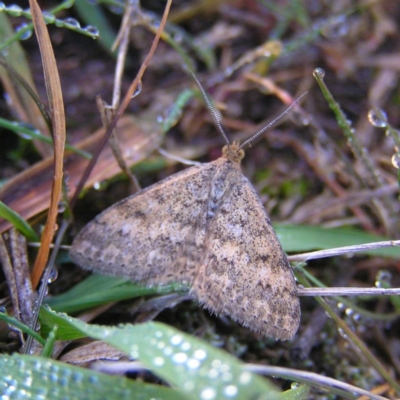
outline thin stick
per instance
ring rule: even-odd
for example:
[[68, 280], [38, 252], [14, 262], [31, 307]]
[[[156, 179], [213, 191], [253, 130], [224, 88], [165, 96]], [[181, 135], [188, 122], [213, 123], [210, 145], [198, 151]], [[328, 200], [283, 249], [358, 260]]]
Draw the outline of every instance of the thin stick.
[[363, 389], [335, 379], [311, 372], [287, 368], [264, 365], [247, 364], [243, 367], [247, 370], [258, 374], [269, 375], [307, 384], [307, 385], [311, 385], [319, 389], [323, 387], [329, 391], [335, 391], [335, 393], [340, 392], [340, 395], [348, 395], [350, 392], [352, 399], [354, 395], [360, 396], [363, 395], [375, 400], [387, 400], [387, 398], [377, 395]]
[[145, 71], [156, 49], [166, 22], [167, 16], [168, 16], [172, 0], [168, 0], [163, 16], [149, 52], [139, 70], [136, 77], [130, 86], [108, 129], [95, 153], [78, 184], [70, 203], [70, 207], [73, 208], [83, 187], [91, 172], [97, 160], [98, 156], [107, 142], [109, 137], [116, 126], [117, 122], [120, 118], [130, 102], [132, 97], [140, 84]]
[[395, 247], [400, 246], [400, 240], [394, 240], [390, 241], [374, 242], [364, 244], [348, 246], [341, 247], [323, 250], [300, 254], [296, 255], [288, 256], [289, 261], [306, 261], [310, 260], [336, 256], [351, 253], [360, 252], [382, 248], [391, 247]]
[[391, 296], [400, 295], [400, 288], [377, 288], [373, 287], [369, 288], [340, 287], [339, 287], [331, 287], [327, 288], [298, 288], [298, 295], [301, 296], [313, 297], [322, 296], [357, 296], [376, 295], [380, 295]]

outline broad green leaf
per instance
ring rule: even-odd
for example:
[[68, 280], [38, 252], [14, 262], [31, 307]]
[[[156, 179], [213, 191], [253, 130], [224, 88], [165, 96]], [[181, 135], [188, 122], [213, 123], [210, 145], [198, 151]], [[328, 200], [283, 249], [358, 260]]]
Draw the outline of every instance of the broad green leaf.
[[10, 400], [30, 399], [45, 400], [49, 399], [54, 400], [68, 399], [81, 400], [118, 399], [141, 400], [155, 399], [175, 400], [185, 400], [184, 396], [176, 390], [166, 387], [139, 382], [117, 376], [111, 376], [41, 357], [15, 354], [11, 356], [7, 355], [0, 356], [0, 391], [2, 398]]
[[[169, 384], [185, 392], [187, 399], [222, 399], [226, 398], [245, 399], [258, 398], [262, 396], [269, 399], [279, 398], [279, 394], [270, 382], [243, 369], [244, 364], [229, 354], [177, 329], [158, 322], [151, 322], [135, 325], [126, 325], [115, 327], [92, 325], [71, 317], [46, 310], [46, 319], [41, 321], [42, 325], [51, 323], [51, 317], [54, 316], [54, 323], [59, 324], [61, 318], [74, 329], [88, 336], [105, 342], [127, 353], [131, 358], [140, 360], [142, 364]], [[59, 326], [58, 334], [63, 330]]]

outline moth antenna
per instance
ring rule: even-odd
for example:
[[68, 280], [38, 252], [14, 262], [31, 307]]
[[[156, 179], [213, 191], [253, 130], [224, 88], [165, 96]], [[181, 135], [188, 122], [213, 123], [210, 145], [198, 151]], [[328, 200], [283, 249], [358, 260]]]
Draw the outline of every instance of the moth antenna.
[[291, 111], [293, 107], [297, 105], [300, 101], [308, 92], [306, 92], [301, 95], [295, 100], [294, 99], [293, 103], [280, 114], [276, 117], [267, 123], [256, 132], [249, 138], [241, 144], [239, 148], [241, 149], [244, 147], [260, 135], [266, 131], [274, 126], [281, 120]]
[[221, 116], [218, 110], [217, 110], [212, 102], [208, 96], [205, 90], [196, 76], [192, 71], [190, 71], [200, 90], [206, 103], [206, 105], [211, 114], [215, 124], [217, 128], [229, 146], [230, 142], [225, 132], [222, 127], [221, 118]]

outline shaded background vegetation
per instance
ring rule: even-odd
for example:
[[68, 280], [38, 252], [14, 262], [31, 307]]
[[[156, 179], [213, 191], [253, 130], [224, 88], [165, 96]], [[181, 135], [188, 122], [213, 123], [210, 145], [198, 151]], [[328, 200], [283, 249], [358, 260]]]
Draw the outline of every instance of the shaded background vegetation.
[[[395, 146], [396, 132], [385, 134], [387, 126], [369, 113], [375, 107], [385, 111], [391, 126], [399, 126], [400, 3], [393, 1], [286, 1], [174, 1], [167, 30], [174, 45], [162, 40], [142, 82], [141, 93], [131, 101], [125, 114], [131, 117], [124, 128], [123, 152], [133, 146], [141, 134], [151, 137], [151, 143], [134, 150], [142, 163], [128, 162], [143, 188], [184, 168], [181, 164], [152, 151], [160, 146], [169, 152], [184, 158], [209, 161], [219, 157], [223, 140], [216, 131], [200, 97], [194, 96], [185, 105], [166, 135], [160, 127], [176, 104], [179, 94], [186, 89], [196, 89], [193, 80], [184, 70], [191, 66], [223, 114], [223, 123], [231, 139], [244, 140], [264, 122], [277, 114], [303, 92], [309, 91], [301, 106], [283, 124], [267, 133], [247, 150], [242, 169], [253, 183], [274, 223], [315, 226], [329, 228], [350, 227], [386, 238], [399, 238], [398, 163]], [[225, 349], [247, 362], [284, 366], [318, 372], [370, 390], [383, 384], [382, 380], [312, 298], [302, 298], [302, 320], [299, 332], [293, 343], [278, 343], [265, 339], [225, 318], [214, 317], [189, 300], [163, 311], [165, 298], [143, 311], [142, 300], [119, 303], [98, 316], [95, 321], [108, 324], [156, 318]], [[102, 126], [95, 99], [98, 95], [111, 104], [114, 81], [115, 56], [106, 43], [54, 25], [48, 25], [59, 70], [65, 103], [68, 143], [76, 145]], [[367, 344], [375, 355], [395, 377], [400, 375], [399, 307], [394, 299], [370, 298], [352, 306], [333, 299], [329, 302]], [[329, 286], [371, 287], [376, 284], [400, 286], [398, 258], [355, 256], [309, 262], [308, 271]], [[134, 192], [133, 184], [113, 166], [111, 175], [97, 175], [95, 189], [88, 189], [74, 210], [74, 226], [64, 241], [69, 244], [76, 231], [106, 207]], [[50, 153], [44, 147], [5, 130], [1, 130], [0, 177], [4, 183], [31, 167]], [[121, 82], [123, 94], [137, 71], [153, 40], [155, 22], [163, 11], [164, 2], [142, 0], [143, 15], [150, 19], [132, 27], [125, 71]], [[318, 67], [325, 70], [324, 81], [352, 124], [354, 138], [346, 137], [313, 78], [313, 70]], [[34, 37], [22, 43], [41, 100], [46, 99], [40, 54]], [[63, 293], [85, 277], [86, 273], [60, 259], [59, 277], [50, 287], [51, 294]], [[100, 31], [101, 36], [116, 35], [122, 19], [117, 6], [104, 3], [95, 5], [107, 20], [108, 31]], [[314, 244], [305, 230], [298, 233], [305, 250], [334, 247], [334, 238], [326, 239], [325, 245]], [[81, 6], [62, 11], [58, 18], [75, 18], [88, 25], [84, 12], [86, 4], [82, 1]], [[1, 117], [18, 121], [18, 113], [3, 97], [0, 103]], [[354, 142], [359, 142], [374, 171], [372, 175], [364, 161], [354, 155]], [[7, 204], [15, 202], [24, 207], [24, 198], [10, 193]], [[9, 19], [15, 28], [25, 21], [22, 16]], [[41, 9], [49, 9], [59, 3], [43, 0]], [[79, 171], [66, 172], [70, 180], [78, 179]], [[394, 395], [386, 385], [380, 392], [389, 397]], [[177, 48], [185, 53], [185, 60], [177, 53]], [[106, 169], [109, 158], [100, 165]], [[3, 298], [8, 292], [3, 284]]]

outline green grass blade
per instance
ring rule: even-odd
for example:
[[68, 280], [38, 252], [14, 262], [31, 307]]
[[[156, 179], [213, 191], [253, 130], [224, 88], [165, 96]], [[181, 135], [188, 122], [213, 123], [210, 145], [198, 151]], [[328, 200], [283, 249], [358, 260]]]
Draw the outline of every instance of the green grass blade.
[[6, 205], [0, 200], [0, 218], [3, 218], [12, 223], [15, 228], [19, 231], [30, 241], [35, 242], [39, 242], [40, 240], [37, 234], [25, 220], [17, 213]]
[[72, 313], [95, 307], [106, 303], [130, 299], [145, 296], [175, 292], [184, 289], [181, 285], [176, 284], [163, 286], [162, 288], [149, 288], [140, 284], [134, 283], [123, 278], [111, 277], [97, 274], [93, 274], [78, 284], [68, 291], [60, 295], [45, 300], [45, 303], [55, 310], [61, 312]]
[[[286, 252], [305, 252], [322, 249], [355, 245], [390, 240], [389, 238], [373, 235], [357, 229], [351, 228], [322, 228], [317, 226], [295, 225], [273, 224], [283, 247]], [[361, 252], [361, 254], [367, 254], [373, 256], [378, 256], [394, 258], [400, 258], [400, 247], [391, 247]]]

